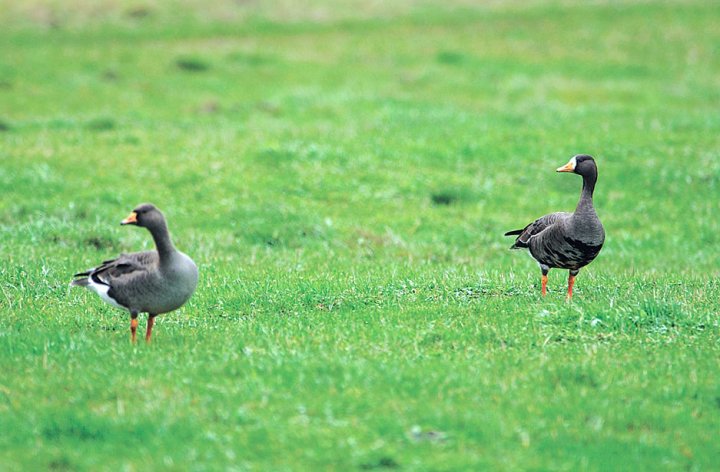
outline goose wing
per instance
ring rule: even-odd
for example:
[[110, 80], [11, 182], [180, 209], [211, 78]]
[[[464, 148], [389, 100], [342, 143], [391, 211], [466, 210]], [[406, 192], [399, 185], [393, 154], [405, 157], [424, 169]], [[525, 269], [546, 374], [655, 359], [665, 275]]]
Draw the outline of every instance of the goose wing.
[[87, 271], [75, 274], [76, 279], [72, 281], [73, 285], [85, 286], [92, 289], [104, 298], [108, 297], [112, 300], [106, 300], [113, 304], [128, 307], [132, 306], [133, 293], [137, 292], [152, 276], [156, 269], [159, 262], [158, 252], [153, 251], [123, 254], [117, 258], [104, 261], [98, 266]]
[[95, 282], [111, 286], [128, 280], [147, 271], [158, 263], [158, 254], [154, 251], [147, 251], [138, 253], [122, 254], [117, 258], [104, 261], [96, 267], [80, 273], [74, 274], [74, 277], [92, 277]]
[[540, 217], [522, 229], [510, 231], [504, 234], [508, 236], [518, 235], [511, 249], [527, 248], [530, 238], [537, 235], [561, 221], [570, 218], [573, 214], [565, 212], [557, 212]]

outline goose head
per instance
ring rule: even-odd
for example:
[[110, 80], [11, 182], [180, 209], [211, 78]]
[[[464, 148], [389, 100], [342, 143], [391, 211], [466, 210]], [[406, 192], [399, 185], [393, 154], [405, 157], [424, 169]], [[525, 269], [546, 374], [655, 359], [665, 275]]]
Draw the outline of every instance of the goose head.
[[165, 222], [163, 214], [152, 204], [146, 203], [137, 206], [130, 214], [130, 215], [121, 221], [121, 225], [134, 225], [151, 229], [159, 228], [164, 226]]
[[597, 168], [593, 157], [588, 155], [576, 155], [570, 159], [570, 161], [565, 165], [557, 169], [557, 172], [570, 172], [578, 174], [584, 177], [594, 175], [592, 174], [597, 174]]

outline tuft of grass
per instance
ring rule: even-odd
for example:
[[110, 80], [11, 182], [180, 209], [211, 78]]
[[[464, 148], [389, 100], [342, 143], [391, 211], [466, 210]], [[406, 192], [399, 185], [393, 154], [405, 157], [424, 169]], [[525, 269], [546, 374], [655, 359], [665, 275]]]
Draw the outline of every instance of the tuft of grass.
[[150, 7], [142, 5], [137, 5], [129, 7], [125, 11], [125, 15], [130, 18], [138, 20], [140, 19], [144, 19], [151, 16], [153, 14], [153, 10]]
[[468, 57], [464, 54], [460, 52], [452, 51], [441, 51], [437, 53], [436, 59], [438, 63], [448, 65], [460, 65], [468, 62]]
[[210, 69], [210, 64], [206, 61], [198, 57], [184, 56], [185, 57], [180, 57], [175, 60], [175, 65], [181, 70], [189, 72], [204, 72]]
[[432, 193], [431, 198], [432, 202], [437, 205], [449, 205], [455, 202], [458, 198], [457, 194], [450, 192], [443, 192], [439, 193]]
[[97, 132], [108, 131], [115, 129], [117, 125], [115, 120], [111, 118], [103, 117], [99, 117], [89, 120], [86, 124], [86, 129]]

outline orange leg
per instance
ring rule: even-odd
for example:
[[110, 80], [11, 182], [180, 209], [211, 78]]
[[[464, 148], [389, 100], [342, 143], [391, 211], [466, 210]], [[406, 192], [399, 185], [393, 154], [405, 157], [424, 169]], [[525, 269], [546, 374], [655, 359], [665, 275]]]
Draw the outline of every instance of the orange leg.
[[131, 319], [131, 323], [130, 327], [131, 331], [131, 339], [132, 343], [136, 343], [136, 333], [138, 325], [137, 315], [135, 315], [135, 317]]
[[545, 296], [546, 294], [546, 289], [548, 280], [548, 276], [545, 274], [543, 274], [541, 280], [541, 286], [542, 296]]
[[576, 276], [571, 274], [568, 279], [568, 286], [567, 301], [571, 301], [573, 293], [573, 288]]
[[149, 343], [151, 339], [151, 332], [154, 324], [154, 320], [156, 315], [150, 314], [149, 313], [148, 317], [146, 335], [145, 339], [147, 343]]

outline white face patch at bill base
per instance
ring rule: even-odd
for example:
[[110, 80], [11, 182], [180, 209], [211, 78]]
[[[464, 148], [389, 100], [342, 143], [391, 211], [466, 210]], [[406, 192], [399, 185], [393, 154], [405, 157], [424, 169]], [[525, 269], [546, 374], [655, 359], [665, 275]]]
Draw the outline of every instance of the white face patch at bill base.
[[577, 164], [577, 157], [579, 156], [574, 156], [569, 160], [567, 164], [555, 170], [558, 172], [574, 172], [576, 168]]
[[574, 155], [574, 157], [572, 157], [568, 164], [570, 165], [572, 170], [575, 170], [577, 163], [577, 159]]

